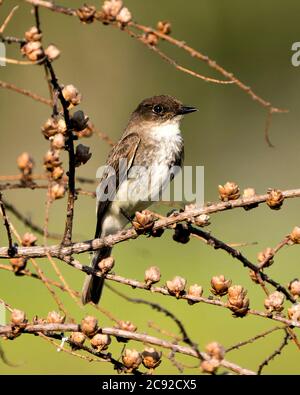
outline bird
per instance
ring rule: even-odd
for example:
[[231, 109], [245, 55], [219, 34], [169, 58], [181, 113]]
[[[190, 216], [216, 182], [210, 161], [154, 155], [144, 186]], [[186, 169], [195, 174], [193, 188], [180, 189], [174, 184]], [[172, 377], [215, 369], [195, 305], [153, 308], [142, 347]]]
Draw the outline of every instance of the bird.
[[[144, 99], [131, 114], [129, 121], [120, 139], [113, 147], [108, 156], [97, 190], [97, 222], [95, 234], [95, 238], [101, 238], [115, 234], [126, 227], [134, 217], [136, 212], [144, 210], [149, 207], [171, 180], [174, 174], [170, 178], [170, 169], [175, 168], [182, 168], [184, 158], [184, 143], [180, 128], [180, 123], [184, 115], [197, 111], [195, 107], [183, 105], [179, 100], [169, 95], [158, 95]], [[86, 304], [90, 302], [97, 304], [100, 299], [105, 278], [88, 274], [85, 279], [82, 291], [82, 303]], [[111, 256], [112, 247], [105, 246], [94, 252], [91, 265], [96, 270], [100, 261]], [[147, 178], [150, 174], [151, 181]]]

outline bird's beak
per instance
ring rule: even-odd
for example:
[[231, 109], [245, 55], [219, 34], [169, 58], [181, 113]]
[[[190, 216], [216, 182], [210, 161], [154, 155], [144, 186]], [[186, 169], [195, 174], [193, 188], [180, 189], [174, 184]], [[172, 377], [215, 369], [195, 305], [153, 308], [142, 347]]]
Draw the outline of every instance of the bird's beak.
[[198, 111], [198, 109], [194, 107], [188, 106], [181, 106], [178, 112], [179, 115], [182, 115], [190, 113], [197, 111]]

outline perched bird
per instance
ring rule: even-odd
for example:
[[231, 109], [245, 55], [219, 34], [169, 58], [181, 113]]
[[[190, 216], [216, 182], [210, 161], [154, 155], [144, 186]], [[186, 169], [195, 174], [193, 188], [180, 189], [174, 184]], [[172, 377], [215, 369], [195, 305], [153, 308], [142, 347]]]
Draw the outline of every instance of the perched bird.
[[[140, 211], [149, 207], [171, 180], [170, 171], [174, 166], [181, 167], [183, 163], [184, 153], [184, 145], [180, 129], [180, 122], [184, 115], [196, 111], [196, 108], [183, 105], [179, 100], [167, 95], [160, 95], [143, 100], [132, 114], [128, 124], [121, 138], [113, 148], [108, 157], [104, 173], [97, 189], [97, 222], [95, 238], [100, 238], [117, 233], [127, 225], [134, 216], [136, 211]], [[83, 304], [90, 302], [98, 303], [101, 295], [104, 279], [96, 276], [88, 275], [85, 281], [82, 292], [82, 300]], [[112, 247], [104, 247], [93, 253], [92, 268], [98, 268], [98, 264], [101, 260], [110, 256]]]

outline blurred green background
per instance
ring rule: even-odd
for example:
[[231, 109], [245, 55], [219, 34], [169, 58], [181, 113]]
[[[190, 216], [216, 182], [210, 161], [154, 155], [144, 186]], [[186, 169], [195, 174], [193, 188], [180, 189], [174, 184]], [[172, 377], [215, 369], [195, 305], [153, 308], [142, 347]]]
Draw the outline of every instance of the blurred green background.
[[[241, 188], [252, 187], [263, 194], [269, 186], [284, 189], [299, 187], [299, 98], [300, 68], [293, 67], [290, 60], [292, 43], [300, 40], [299, 20], [300, 2], [295, 0], [238, 1], [192, 0], [185, 2], [178, 0], [127, 0], [126, 4], [137, 21], [154, 27], [158, 20], [170, 20], [173, 35], [206, 54], [253, 88], [256, 93], [277, 106], [289, 109], [289, 114], [274, 115], [270, 132], [275, 148], [269, 148], [263, 138], [266, 111], [237, 87], [209, 84], [180, 72], [138, 42], [119, 30], [102, 24], [82, 25], [77, 19], [41, 10], [41, 20], [45, 44], [54, 43], [63, 53], [54, 66], [61, 83], [72, 83], [84, 94], [81, 106], [96, 126], [116, 140], [126, 124], [129, 114], [143, 98], [162, 93], [174, 95], [187, 104], [197, 106], [201, 111], [187, 118], [183, 124], [186, 165], [205, 165], [205, 201], [218, 200], [217, 185], [230, 180], [237, 182]], [[142, 280], [147, 267], [158, 264], [162, 273], [162, 283], [177, 274], [185, 277], [189, 283], [200, 283], [204, 288], [204, 294], [209, 295], [210, 279], [213, 275], [222, 274], [248, 289], [252, 308], [263, 309], [264, 296], [261, 289], [252, 283], [246, 270], [222, 251], [216, 251], [195, 239], [186, 245], [174, 243], [170, 230], [160, 239], [139, 239], [118, 245], [114, 250], [116, 261], [115, 271], [121, 275]], [[39, 130], [51, 113], [48, 107], [3, 88], [0, 92], [1, 133], [0, 138], [0, 175], [17, 174], [16, 156], [26, 150], [36, 159], [36, 172], [42, 172], [42, 158], [49, 146]], [[226, 347], [273, 327], [276, 323], [252, 316], [234, 320], [229, 311], [200, 304], [190, 306], [174, 299], [146, 293], [116, 284], [116, 288], [131, 296], [145, 298], [162, 304], [178, 315], [193, 340], [202, 348], [210, 341], [217, 340]], [[275, 246], [299, 221], [299, 199], [285, 201], [281, 211], [273, 211], [264, 206], [252, 211], [236, 210], [213, 215], [209, 228], [215, 236], [227, 242], [255, 242], [259, 244], [240, 248], [254, 262], [257, 252], [269, 246]], [[113, 373], [112, 366], [102, 363], [90, 363], [57, 351], [49, 344], [32, 336], [22, 336], [14, 341], [1, 342], [8, 359], [19, 366], [10, 368], [0, 361], [0, 373], [90, 374]], [[13, 306], [27, 312], [30, 319], [36, 314], [41, 317], [57, 307], [41, 282], [0, 271], [0, 297]], [[147, 327], [150, 320], [174, 333], [177, 329], [173, 322], [143, 305], [132, 305], [106, 289], [100, 305], [119, 319], [134, 321], [140, 332], [157, 333]], [[31, 90], [46, 97], [48, 92], [42, 67], [9, 65], [0, 69], [0, 79]], [[267, 338], [228, 354], [228, 359], [254, 370], [280, 343], [284, 333], [275, 332]], [[42, 227], [44, 221], [45, 191], [16, 190], [5, 192], [5, 198]], [[285, 247], [267, 273], [284, 284], [299, 276], [299, 251], [297, 247]], [[76, 203], [74, 230], [76, 241], [93, 237], [95, 223], [95, 201], [83, 195]], [[5, 33], [21, 37], [33, 23], [29, 5], [23, 1], [5, 1], [0, 8], [1, 21], [14, 4], [21, 4]], [[299, 352], [292, 342], [263, 372], [272, 374], [287, 373], [300, 374]], [[95, 136], [81, 142], [90, 146], [93, 156], [87, 165], [79, 168], [78, 175], [94, 178], [97, 167], [105, 162], [109, 149], [107, 144]], [[177, 48], [171, 48], [163, 42], [163, 48], [178, 61], [205, 75], [219, 77], [205, 65], [189, 57]], [[60, 200], [51, 207], [50, 231], [63, 232], [66, 200]], [[57, 291], [73, 317], [78, 321], [87, 313], [96, 313], [91, 307], [79, 308], [68, 296]], [[80, 290], [83, 279], [83, 274], [58, 263], [71, 287]], [[179, 371], [165, 358], [157, 373], [175, 373]], [[40, 259], [40, 264], [47, 275], [54, 279], [55, 275], [46, 260]], [[6, 55], [11, 58], [19, 57], [18, 48], [9, 45]], [[111, 348], [115, 356], [119, 356], [123, 345], [114, 340]], [[60, 4], [73, 7], [80, 6], [83, 2], [60, 0]], [[97, 312], [100, 325], [113, 325], [108, 319]], [[21, 234], [28, 230], [10, 215]], [[127, 347], [142, 350], [143, 345], [131, 342]], [[181, 361], [193, 366], [196, 360], [179, 357]], [[5, 232], [1, 229], [1, 245], [7, 244]], [[88, 255], [81, 255], [80, 262], [88, 264]], [[197, 373], [197, 370], [185, 369], [185, 373]], [[100, 1], [90, 1], [98, 7]]]

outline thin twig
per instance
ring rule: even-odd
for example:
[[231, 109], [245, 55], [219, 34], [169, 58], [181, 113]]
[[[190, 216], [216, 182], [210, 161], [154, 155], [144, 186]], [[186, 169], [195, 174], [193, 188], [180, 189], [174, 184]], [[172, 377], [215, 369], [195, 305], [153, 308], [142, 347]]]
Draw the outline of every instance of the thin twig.
[[3, 201], [2, 194], [0, 191], [0, 210], [4, 221], [4, 225], [6, 229], [7, 236], [8, 242], [8, 250], [10, 257], [14, 256], [15, 248], [13, 244], [11, 232], [10, 228], [10, 224], [7, 217], [5, 207], [5, 205]]

